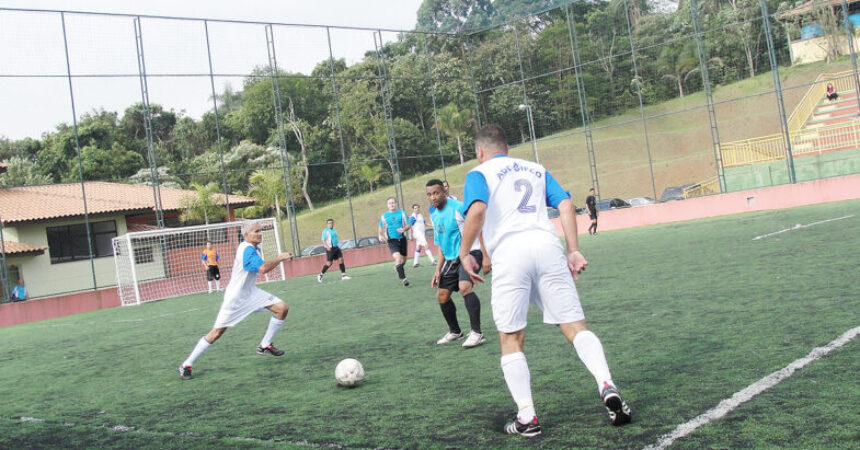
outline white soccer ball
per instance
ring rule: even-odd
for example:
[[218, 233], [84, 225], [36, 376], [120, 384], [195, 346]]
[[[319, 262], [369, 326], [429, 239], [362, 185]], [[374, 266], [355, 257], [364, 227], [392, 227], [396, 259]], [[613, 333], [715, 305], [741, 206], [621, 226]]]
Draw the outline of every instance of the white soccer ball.
[[355, 359], [349, 358], [343, 360], [338, 363], [335, 369], [335, 377], [338, 383], [342, 386], [355, 386], [365, 378], [365, 372], [361, 363]]

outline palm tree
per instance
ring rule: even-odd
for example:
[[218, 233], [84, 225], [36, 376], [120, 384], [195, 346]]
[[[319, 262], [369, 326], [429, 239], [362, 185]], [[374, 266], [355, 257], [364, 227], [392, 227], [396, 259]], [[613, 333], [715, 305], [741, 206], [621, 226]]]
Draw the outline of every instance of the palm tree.
[[699, 69], [695, 51], [691, 44], [688, 43], [680, 47], [667, 46], [661, 51], [659, 62], [664, 73], [663, 78], [671, 80], [675, 82], [681, 98], [685, 96], [683, 83], [694, 73]]
[[464, 156], [461, 137], [467, 132], [472, 123], [472, 111], [468, 109], [459, 110], [455, 104], [451, 103], [440, 109], [437, 116], [437, 125], [440, 131], [448, 136], [456, 138], [457, 142], [460, 161], [461, 166], [464, 162]]
[[220, 220], [226, 217], [226, 211], [224, 208], [223, 198], [218, 194], [220, 193], [218, 185], [214, 182], [204, 185], [192, 182], [190, 186], [195, 190], [195, 194], [190, 194], [182, 198], [181, 203], [182, 212], [180, 216], [180, 221], [184, 223], [189, 222], [203, 222], [208, 225], [211, 221]]
[[374, 189], [374, 183], [379, 181], [385, 174], [382, 170], [382, 167], [377, 164], [369, 165], [371, 164], [361, 163], [354, 172], [357, 177], [363, 181], [368, 183], [370, 188], [370, 193], [373, 193]]
[[258, 170], [253, 173], [249, 179], [249, 189], [248, 193], [256, 199], [257, 204], [254, 208], [255, 212], [261, 212], [272, 209], [276, 211], [277, 220], [281, 221], [281, 215], [280, 202], [285, 196], [284, 191], [283, 174], [274, 170]]

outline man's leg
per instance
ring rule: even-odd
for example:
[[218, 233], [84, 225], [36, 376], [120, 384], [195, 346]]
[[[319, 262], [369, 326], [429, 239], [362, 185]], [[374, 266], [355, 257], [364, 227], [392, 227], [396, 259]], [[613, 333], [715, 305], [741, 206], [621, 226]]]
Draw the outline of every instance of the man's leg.
[[473, 291], [471, 282], [459, 280], [459, 289], [460, 293], [464, 299], [465, 304], [469, 317], [471, 331], [466, 341], [462, 346], [468, 348], [477, 346], [485, 342], [481, 329], [481, 317], [480, 319], [481, 307], [479, 297]]
[[417, 267], [419, 264], [419, 259], [421, 252], [421, 246], [417, 244], [416, 243], [415, 250], [413, 260], [413, 267]]
[[194, 363], [208, 348], [212, 344], [226, 331], [226, 328], [212, 328], [205, 336], [201, 337], [190, 354], [182, 364], [179, 369], [182, 379], [187, 380], [193, 378], [191, 374], [191, 368]]
[[288, 306], [284, 301], [279, 301], [276, 303], [267, 307], [273, 314], [269, 322], [266, 333], [264, 335], [258, 347], [258, 354], [263, 354], [268, 353], [277, 356], [281, 356], [284, 352], [273, 347], [272, 342], [276, 334], [280, 329], [284, 322], [289, 310]]
[[341, 274], [342, 280], [347, 280], [352, 279], [346, 274], [346, 270], [344, 261], [343, 257], [340, 257], [337, 261], [339, 264], [339, 268], [341, 272]]
[[448, 326], [449, 330], [442, 338], [437, 341], [438, 345], [446, 344], [463, 337], [456, 315], [456, 307], [453, 301], [451, 301], [451, 290], [439, 288], [436, 295], [438, 301], [444, 318]]
[[436, 261], [429, 246], [423, 246], [425, 252], [427, 256], [430, 260], [431, 264], [435, 265]]
[[613, 425], [620, 425], [631, 422], [631, 411], [628, 405], [621, 398], [613, 381], [601, 342], [597, 336], [587, 328], [584, 320], [561, 324], [559, 328], [567, 339], [573, 344], [580, 359], [596, 380], [600, 395], [608, 411]]
[[510, 333], [499, 332], [499, 336], [501, 348], [501, 366], [507, 386], [518, 407], [518, 412], [515, 420], [505, 426], [505, 430], [510, 434], [520, 434], [526, 436], [533, 436], [540, 433], [540, 428], [537, 421], [530, 384], [530, 373], [526, 359], [523, 352], [523, 346], [525, 329]]
[[332, 263], [332, 261], [327, 261], [322, 267], [320, 272], [317, 277], [317, 282], [322, 282], [323, 277], [326, 272], [330, 267]]

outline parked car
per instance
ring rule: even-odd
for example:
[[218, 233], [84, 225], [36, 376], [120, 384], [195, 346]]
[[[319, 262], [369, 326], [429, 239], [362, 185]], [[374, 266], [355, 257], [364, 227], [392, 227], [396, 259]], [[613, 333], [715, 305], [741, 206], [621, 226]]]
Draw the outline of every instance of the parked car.
[[301, 251], [301, 256], [312, 256], [326, 253], [325, 246], [320, 244], [321, 245], [315, 245], [307, 247]]
[[339, 243], [339, 247], [343, 250], [349, 249], [360, 248], [377, 245], [381, 244], [377, 237], [364, 237], [358, 239], [358, 245], [356, 245], [356, 240], [352, 239], [343, 241]]
[[609, 198], [597, 202], [597, 207], [598, 211], [604, 211], [613, 209], [628, 208], [632, 206], [625, 201], [619, 198]]
[[679, 200], [684, 200], [686, 197], [686, 190], [691, 187], [696, 185], [692, 184], [688, 184], [686, 185], [678, 186], [666, 188], [661, 195], [660, 202], [665, 202]]
[[549, 207], [547, 209], [548, 218], [552, 219], [554, 218], [558, 218], [560, 215], [559, 210], [555, 208]]
[[656, 203], [656, 201], [649, 197], [636, 197], [627, 200], [631, 207], [643, 206]]

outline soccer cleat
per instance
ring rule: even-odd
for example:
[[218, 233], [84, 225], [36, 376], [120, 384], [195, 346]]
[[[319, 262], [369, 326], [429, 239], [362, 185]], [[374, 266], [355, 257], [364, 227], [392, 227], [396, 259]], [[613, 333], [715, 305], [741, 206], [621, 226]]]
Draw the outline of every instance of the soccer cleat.
[[189, 380], [193, 378], [192, 373], [192, 367], [190, 366], [180, 366], [178, 370], [180, 374], [182, 380]]
[[418, 263], [416, 263], [411, 266], [414, 268], [420, 267], [420, 264]]
[[483, 334], [471, 331], [468, 336], [466, 340], [461, 346], [465, 348], [470, 348], [478, 346], [487, 341]]
[[533, 437], [541, 434], [541, 428], [535, 415], [529, 423], [524, 424], [520, 423], [516, 416], [515, 416], [512, 421], [507, 423], [504, 428], [504, 431], [508, 434], [517, 434], [526, 437]]
[[322, 273], [321, 273], [317, 275], [317, 279], [318, 283], [322, 283], [323, 275]]
[[261, 346], [259, 344], [255, 352], [259, 355], [263, 355], [280, 356], [284, 355], [284, 351], [277, 348], [272, 344], [264, 348]]
[[404, 278], [402, 281], [402, 282], [405, 287], [409, 287], [410, 285], [410, 283], [408, 279]]
[[342, 276], [342, 281], [349, 280], [351, 279], [351, 277], [345, 274], [343, 275]]
[[450, 331], [437, 341], [437, 345], [441, 345], [446, 344], [459, 339], [463, 338], [464, 336], [462, 332], [458, 333], [454, 333]]
[[601, 397], [606, 408], [610, 419], [611, 424], [617, 426], [626, 424], [630, 422], [632, 417], [632, 411], [619, 394], [615, 386], [610, 385], [606, 382], [604, 382], [604, 387], [601, 392]]

